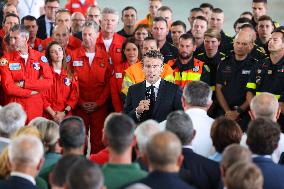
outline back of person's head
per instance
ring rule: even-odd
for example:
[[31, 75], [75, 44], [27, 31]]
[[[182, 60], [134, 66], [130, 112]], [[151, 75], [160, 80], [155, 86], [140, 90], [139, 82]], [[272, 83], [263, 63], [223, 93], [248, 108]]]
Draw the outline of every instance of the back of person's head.
[[67, 174], [72, 166], [73, 165], [78, 161], [85, 158], [79, 155], [67, 155], [65, 156], [64, 156], [57, 162], [49, 176], [49, 181], [50, 185], [54, 188], [57, 187], [61, 187], [63, 188], [66, 184], [66, 180]]
[[252, 161], [251, 157], [251, 153], [249, 149], [245, 147], [238, 144], [232, 144], [228, 146], [227, 146], [223, 152], [222, 157], [222, 159], [220, 163], [223, 168], [226, 169], [227, 169], [236, 162], [241, 161], [251, 162]]
[[67, 185], [68, 189], [100, 189], [104, 187], [104, 179], [103, 174], [99, 166], [86, 159], [81, 159], [72, 166], [68, 174], [67, 175]]
[[161, 131], [163, 131], [162, 130], [158, 123], [154, 120], [147, 120], [138, 125], [134, 133], [136, 137], [138, 148], [141, 153], [145, 153], [145, 151], [146, 145], [149, 139], [155, 134]]
[[180, 140], [183, 146], [184, 145], [189, 145], [193, 139], [195, 135], [195, 130], [194, 130], [192, 121], [188, 114], [182, 111], [175, 111], [173, 112], [172, 112], [167, 116], [166, 129], [167, 130], [174, 133]]
[[123, 153], [132, 145], [134, 137], [135, 124], [133, 120], [128, 116], [124, 114], [120, 113], [112, 113], [106, 118], [104, 128], [104, 132], [106, 136], [108, 143], [109, 148], [114, 152], [118, 154], [122, 154]]
[[46, 153], [47, 152], [55, 152], [55, 148], [57, 141], [58, 143], [59, 135], [59, 125], [55, 122], [51, 120], [46, 120], [48, 121], [44, 121], [40, 124], [37, 124], [36, 127], [39, 131], [41, 134], [41, 139], [44, 145]]
[[38, 128], [39, 126], [40, 128], [42, 124], [43, 125], [49, 120], [47, 118], [41, 117], [37, 117], [33, 119], [28, 123], [28, 126], [34, 126]]
[[125, 188], [126, 189], [152, 189], [150, 187], [144, 184], [140, 183], [137, 183], [133, 184]]
[[[178, 161], [183, 161], [180, 159], [181, 155], [181, 147], [182, 149], [181, 143], [177, 136], [171, 132], [167, 131], [163, 131], [154, 135], [148, 142], [146, 146], [146, 154], [150, 165], [150, 169], [162, 171], [166, 171], [164, 170], [168, 168], [166, 167], [176, 166]], [[171, 172], [175, 171], [179, 171], [177, 170], [171, 170]]]
[[250, 162], [245, 162], [241, 161], [243, 162], [238, 162], [232, 165], [227, 171], [225, 177], [225, 185], [227, 189], [262, 189], [264, 180], [262, 174], [261, 170], [254, 164]]
[[85, 143], [86, 139], [86, 134], [84, 122], [80, 117], [75, 116], [71, 116], [63, 120], [60, 124], [60, 129], [59, 131], [60, 135], [60, 139], [59, 139], [61, 147], [63, 147], [65, 151], [66, 150], [74, 149], [83, 147]]
[[183, 93], [182, 101], [184, 106], [185, 103], [190, 106], [205, 107], [207, 107], [211, 105], [212, 101], [211, 99], [212, 95], [212, 91], [210, 87], [207, 83], [200, 81], [192, 81], [185, 86]]
[[252, 152], [253, 153], [259, 155], [271, 155], [276, 148], [278, 147], [278, 143], [280, 139], [280, 135], [281, 131], [280, 130], [280, 126], [276, 123], [268, 119], [260, 118], [258, 118], [252, 121], [251, 121], [248, 127], [247, 134], [247, 144]]
[[252, 119], [261, 118], [266, 118], [276, 122], [277, 119], [280, 112], [279, 111], [279, 104], [277, 99], [273, 94], [266, 92], [264, 92], [256, 96], [254, 96], [250, 103], [250, 114], [252, 118]]
[[220, 117], [215, 120], [212, 125], [210, 135], [214, 146], [217, 152], [222, 153], [225, 148], [231, 144], [235, 144], [233, 143], [239, 144], [241, 140], [242, 136], [242, 131], [240, 127], [236, 122], [225, 117]]
[[1, 108], [0, 113], [0, 136], [8, 137], [17, 130], [21, 127], [23, 127], [25, 124], [27, 117], [27, 116], [21, 105], [17, 103], [11, 103]]
[[31, 135], [22, 135], [13, 140], [10, 144], [8, 148], [8, 153], [9, 161], [10, 161], [12, 165], [17, 166], [15, 167], [19, 166], [24, 167], [22, 166], [29, 167], [37, 167], [42, 159], [44, 154], [44, 151], [42, 143], [39, 138], [36, 137]]

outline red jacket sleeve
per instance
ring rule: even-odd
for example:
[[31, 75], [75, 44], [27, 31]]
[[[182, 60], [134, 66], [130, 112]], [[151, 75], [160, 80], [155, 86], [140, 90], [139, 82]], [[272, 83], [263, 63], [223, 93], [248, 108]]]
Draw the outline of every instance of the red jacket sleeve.
[[0, 69], [2, 82], [3, 89], [6, 95], [8, 95], [20, 97], [24, 97], [26, 98], [31, 96], [31, 94], [32, 90], [22, 88], [17, 86], [14, 81], [11, 74], [11, 71], [9, 70], [7, 65], [3, 66], [2, 65]]
[[74, 109], [78, 101], [79, 97], [79, 87], [78, 83], [77, 76], [73, 76], [71, 87], [70, 95], [67, 101], [67, 105], [68, 105], [73, 109]]
[[36, 90], [34, 91], [42, 92], [47, 89], [50, 88], [53, 82], [53, 78], [51, 70], [49, 65], [46, 63], [41, 62], [41, 75], [40, 79], [36, 79], [32, 80], [30, 79], [25, 81], [24, 86], [25, 89]]

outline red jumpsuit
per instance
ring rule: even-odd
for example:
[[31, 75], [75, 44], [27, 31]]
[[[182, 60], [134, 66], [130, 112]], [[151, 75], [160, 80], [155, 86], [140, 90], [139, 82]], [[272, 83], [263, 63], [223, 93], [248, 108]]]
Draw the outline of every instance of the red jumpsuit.
[[29, 44], [31, 47], [31, 48], [40, 52], [43, 52], [44, 50], [42, 43], [43, 40], [39, 38], [36, 38], [34, 43], [33, 46], [29, 43]]
[[85, 0], [84, 4], [82, 4], [80, 0], [68, 0], [66, 4], [65, 3], [65, 8], [69, 10], [71, 13], [71, 14], [75, 12], [80, 12], [85, 15], [86, 15], [87, 9], [88, 7], [96, 4], [96, 1], [94, 0]]
[[[45, 91], [42, 95], [43, 96], [44, 108], [45, 109], [50, 106], [54, 111], [64, 111], [67, 105], [71, 107], [71, 109], [74, 109], [77, 103], [79, 96], [79, 92], [77, 76], [74, 75], [72, 79], [68, 78], [67, 75], [67, 71], [64, 69], [62, 69], [60, 74], [56, 73], [52, 68], [53, 80], [53, 84], [49, 90]], [[52, 119], [52, 118], [49, 113], [44, 113], [44, 117], [49, 118], [47, 119]], [[70, 111], [68, 115], [72, 115]]]
[[[12, 52], [6, 53], [0, 62], [0, 69], [2, 77], [2, 84], [5, 94], [5, 103], [16, 102], [21, 104], [25, 110], [27, 114], [27, 122], [36, 117], [42, 116], [43, 110], [43, 101], [41, 93], [50, 88], [52, 84], [52, 74], [46, 58], [43, 54], [30, 48], [29, 47], [28, 53], [29, 55], [26, 65], [24, 59], [20, 57], [19, 52]], [[22, 89], [14, 83], [20, 81], [24, 81], [24, 85]], [[32, 95], [31, 94], [32, 91], [40, 92], [38, 94]]]
[[[66, 48], [72, 50], [74, 50], [80, 47], [81, 45], [81, 40], [71, 35], [70, 34], [68, 44]], [[48, 37], [50, 38], [46, 38], [44, 41], [43, 39], [41, 44], [43, 48], [43, 50], [46, 50], [47, 45], [52, 41], [53, 41], [53, 38], [52, 37]]]
[[[83, 118], [86, 126], [86, 131], [90, 130], [91, 153], [96, 153], [103, 149], [104, 147], [102, 143], [102, 132], [104, 121], [109, 112], [108, 109], [108, 101], [110, 93], [109, 78], [110, 80], [110, 72], [107, 60], [104, 53], [97, 49], [96, 52], [95, 57], [91, 65], [89, 64], [89, 60], [85, 53], [83, 46], [72, 52], [72, 61], [69, 65], [73, 66], [74, 70], [78, 77], [79, 85], [79, 100], [76, 108], [74, 114], [79, 116]], [[89, 114], [81, 108], [81, 105], [87, 102], [95, 102], [98, 106], [97, 110]]]
[[109, 65], [111, 68], [112, 77], [110, 81], [111, 88], [111, 92], [112, 104], [116, 112], [121, 112], [122, 110], [122, 102], [120, 96], [120, 91], [117, 90], [117, 86], [120, 79], [122, 84], [124, 71], [124, 67], [125, 67], [122, 61], [122, 45], [125, 39], [125, 38], [116, 33], [114, 34], [112, 43], [111, 44], [109, 50], [109, 52], [106, 51], [106, 48], [103, 41], [102, 34], [101, 32], [98, 37], [96, 47], [104, 52], [108, 58]]

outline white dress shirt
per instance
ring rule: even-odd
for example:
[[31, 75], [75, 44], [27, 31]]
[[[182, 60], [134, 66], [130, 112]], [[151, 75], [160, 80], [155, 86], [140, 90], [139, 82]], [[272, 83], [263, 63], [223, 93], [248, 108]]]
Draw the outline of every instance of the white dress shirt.
[[190, 117], [192, 121], [194, 129], [196, 130], [196, 135], [193, 140], [192, 143], [192, 147], [194, 152], [205, 157], [208, 157], [214, 153], [214, 149], [210, 135], [211, 126], [214, 121], [215, 120], [208, 116], [206, 111], [200, 108], [189, 108], [189, 109], [185, 111]]
[[20, 19], [27, 15], [30, 15], [36, 17], [34, 18], [38, 18], [40, 15], [40, 9], [44, 7], [45, 0], [20, 0], [17, 8], [18, 8], [19, 15]]

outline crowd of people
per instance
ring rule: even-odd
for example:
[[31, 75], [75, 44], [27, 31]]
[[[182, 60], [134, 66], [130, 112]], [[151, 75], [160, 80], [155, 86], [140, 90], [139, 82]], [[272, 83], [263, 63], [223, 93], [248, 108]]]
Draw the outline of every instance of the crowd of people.
[[[244, 11], [233, 25], [235, 36], [228, 36], [223, 30], [225, 14], [222, 9], [208, 3], [203, 3], [189, 11], [187, 24], [179, 20], [173, 20], [174, 11], [161, 0], [147, 0], [149, 11], [143, 20], [137, 20], [138, 13], [134, 6], [126, 6], [121, 12], [121, 16], [115, 9], [98, 5], [95, 0], [68, 0], [63, 8], [58, 0], [6, 0], [0, 2], [0, 21], [2, 25], [0, 31], [0, 106], [0, 189], [104, 189], [149, 189], [173, 189], [284, 189], [284, 133], [284, 27], [267, 14], [267, 0], [252, 0], [251, 11]], [[123, 23], [123, 29], [118, 28], [119, 18]]]

